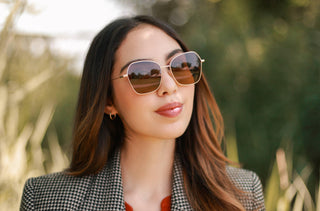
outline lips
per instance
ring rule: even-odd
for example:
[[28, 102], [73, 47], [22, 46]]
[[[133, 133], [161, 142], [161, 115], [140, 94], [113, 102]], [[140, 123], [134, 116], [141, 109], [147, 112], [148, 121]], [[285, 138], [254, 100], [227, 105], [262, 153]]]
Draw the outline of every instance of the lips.
[[169, 103], [159, 108], [154, 112], [158, 113], [160, 115], [167, 117], [174, 117], [178, 116], [181, 112], [183, 108], [183, 104], [178, 102], [173, 102], [175, 103]]

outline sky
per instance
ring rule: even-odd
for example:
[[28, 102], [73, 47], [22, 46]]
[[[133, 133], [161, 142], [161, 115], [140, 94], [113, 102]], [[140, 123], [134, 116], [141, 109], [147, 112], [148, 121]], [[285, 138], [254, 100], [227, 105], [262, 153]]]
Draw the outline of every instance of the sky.
[[[111, 21], [121, 16], [133, 15], [134, 14], [133, 10], [117, 3], [117, 0], [60, 0], [28, 0], [28, 8], [32, 8], [33, 13], [26, 9], [25, 11], [16, 21], [15, 28], [18, 32], [28, 34], [39, 34], [49, 36], [53, 38], [50, 47], [54, 52], [77, 58], [76, 59], [75, 68], [81, 69], [84, 58], [91, 41], [98, 31]], [[1, 29], [12, 5], [0, 3], [0, 27]], [[40, 51], [41, 43], [39, 43], [39, 50], [35, 46], [35, 51]]]

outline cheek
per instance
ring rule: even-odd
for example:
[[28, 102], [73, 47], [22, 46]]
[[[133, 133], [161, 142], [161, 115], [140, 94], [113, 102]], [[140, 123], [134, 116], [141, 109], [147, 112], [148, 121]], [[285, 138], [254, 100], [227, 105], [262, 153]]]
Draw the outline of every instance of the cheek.
[[184, 92], [184, 97], [187, 99], [188, 111], [189, 112], [191, 113], [193, 109], [194, 96], [195, 90], [195, 86], [193, 85], [191, 86], [189, 86], [185, 87]]
[[185, 100], [186, 98], [185, 105], [185, 110], [183, 119], [184, 128], [185, 126], [184, 130], [186, 129], [190, 122], [193, 110], [194, 102], [194, 97], [195, 89], [193, 84], [192, 86], [188, 86], [183, 88], [183, 93]]
[[132, 90], [132, 88], [126, 79], [119, 79], [123, 81], [115, 81], [113, 85], [114, 89], [114, 105], [118, 113], [119, 117], [123, 120], [127, 120], [135, 118], [139, 115], [137, 109], [143, 109], [143, 107], [141, 106], [145, 105], [139, 101], [143, 99], [137, 98], [137, 97], [136, 93]]
[[152, 122], [152, 105], [151, 100], [146, 100], [146, 98], [141, 97], [137, 98], [137, 96], [131, 96], [133, 95], [127, 93], [127, 95], [118, 95], [118, 100], [117, 100], [115, 105], [119, 116], [122, 121], [126, 135], [127, 136], [131, 136], [128, 134], [147, 134], [148, 132], [148, 127], [145, 127], [147, 122]]

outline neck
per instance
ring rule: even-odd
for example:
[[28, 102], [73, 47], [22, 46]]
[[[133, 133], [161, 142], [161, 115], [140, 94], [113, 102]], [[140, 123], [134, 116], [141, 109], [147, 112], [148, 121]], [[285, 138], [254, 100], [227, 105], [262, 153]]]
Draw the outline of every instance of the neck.
[[174, 157], [175, 140], [153, 141], [140, 140], [138, 141], [126, 140], [121, 150], [121, 164], [124, 193], [125, 198], [132, 195], [141, 197], [145, 199], [156, 198], [163, 198], [171, 194], [172, 184], [172, 172]]

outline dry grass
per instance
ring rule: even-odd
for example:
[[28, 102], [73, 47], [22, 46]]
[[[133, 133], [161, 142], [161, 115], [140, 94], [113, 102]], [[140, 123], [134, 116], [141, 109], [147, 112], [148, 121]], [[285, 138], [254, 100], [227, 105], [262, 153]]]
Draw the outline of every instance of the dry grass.
[[[308, 165], [306, 165], [300, 174], [294, 171], [292, 167], [292, 158], [288, 152], [289, 156], [287, 156], [284, 150], [280, 148], [277, 152], [276, 157], [276, 161], [274, 164], [272, 171], [265, 188], [265, 196], [266, 206], [267, 210], [290, 211], [300, 211], [304, 210], [311, 211], [320, 210], [320, 201], [319, 196], [320, 186], [315, 189], [317, 198], [313, 201], [311, 194], [306, 185], [310, 176], [312, 172], [312, 168]], [[293, 174], [292, 178], [288, 177]]]
[[[67, 157], [62, 151], [59, 145], [55, 132], [51, 131], [48, 136], [49, 148], [49, 153], [44, 151], [41, 145], [55, 110], [55, 105], [51, 102], [42, 105], [36, 121], [22, 121], [23, 112], [29, 112], [23, 110], [22, 106], [26, 98], [31, 95], [45, 83], [57, 75], [50, 66], [25, 80], [25, 82], [16, 87], [15, 82], [15, 78], [4, 78], [5, 73], [11, 71], [8, 64], [7, 52], [15, 38], [12, 28], [16, 19], [22, 12], [27, 2], [18, 0], [13, 2], [11, 12], [7, 18], [3, 29], [0, 35], [0, 116], [0, 167], [1, 171], [0, 178], [0, 187], [1, 191], [0, 198], [0, 210], [18, 210], [23, 187], [25, 180], [30, 177], [36, 176], [63, 169], [67, 165], [68, 161]], [[47, 160], [52, 160], [51, 165], [45, 166], [44, 163]]]
[[[309, 165], [306, 165], [304, 169], [299, 174], [293, 170], [292, 157], [292, 153], [286, 153], [281, 147], [276, 154], [276, 159], [264, 190], [266, 210], [287, 211], [320, 211], [320, 185], [317, 187], [315, 187], [316, 194], [315, 200], [312, 199], [311, 192], [306, 185], [311, 174], [313, 170]], [[237, 150], [236, 139], [234, 135], [230, 135], [226, 140], [228, 156], [232, 161], [239, 162]], [[286, 152], [290, 152], [289, 148]], [[293, 175], [292, 179], [289, 175]]]

